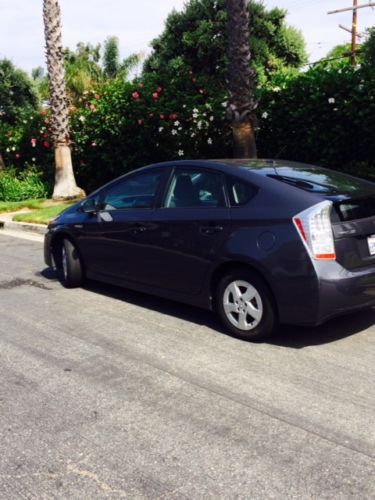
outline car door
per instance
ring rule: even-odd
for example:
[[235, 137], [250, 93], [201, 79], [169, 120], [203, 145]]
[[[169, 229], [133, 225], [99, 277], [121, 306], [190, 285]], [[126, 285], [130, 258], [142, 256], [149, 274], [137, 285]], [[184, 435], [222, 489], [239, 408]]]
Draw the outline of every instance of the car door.
[[165, 179], [166, 171], [162, 169], [151, 169], [146, 172], [130, 175], [108, 187], [102, 195], [101, 204], [101, 209], [84, 224], [81, 230], [80, 245], [88, 271], [97, 274], [120, 280], [135, 280], [141, 282], [147, 281], [148, 271], [150, 263], [148, 256], [149, 249], [155, 242], [157, 227], [154, 220], [156, 200]]
[[227, 206], [224, 187], [224, 177], [221, 172], [210, 169], [204, 169], [184, 167], [177, 167], [170, 178], [161, 207], [156, 210], [154, 220], [158, 227], [159, 236], [158, 249], [154, 248], [153, 256], [155, 263], [152, 275], [153, 284], [168, 290], [190, 294], [197, 294], [201, 289], [210, 267], [218, 257], [221, 248], [229, 232], [230, 220], [229, 210]]

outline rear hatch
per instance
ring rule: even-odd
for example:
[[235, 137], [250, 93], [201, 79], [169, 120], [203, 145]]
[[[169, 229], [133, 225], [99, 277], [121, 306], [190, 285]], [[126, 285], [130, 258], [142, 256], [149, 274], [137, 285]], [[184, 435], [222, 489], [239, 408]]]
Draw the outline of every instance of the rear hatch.
[[375, 265], [375, 194], [368, 194], [363, 196], [359, 195], [340, 200], [334, 201], [331, 217], [336, 249], [337, 261], [341, 263], [346, 269], [353, 269], [370, 265]]
[[291, 185], [300, 189], [316, 194], [324, 199], [332, 201], [331, 221], [335, 243], [336, 259], [343, 267], [350, 270], [375, 264], [375, 184], [352, 176], [320, 167], [285, 161], [259, 160], [254, 162], [250, 162], [246, 167], [260, 174]]

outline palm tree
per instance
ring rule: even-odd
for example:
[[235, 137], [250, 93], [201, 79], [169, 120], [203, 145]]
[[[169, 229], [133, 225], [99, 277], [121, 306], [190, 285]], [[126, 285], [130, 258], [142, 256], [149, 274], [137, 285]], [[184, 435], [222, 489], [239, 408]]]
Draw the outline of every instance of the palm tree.
[[62, 44], [60, 8], [58, 0], [43, 0], [43, 13], [49, 86], [51, 113], [51, 127], [55, 150], [55, 182], [53, 194], [53, 199], [66, 199], [84, 196], [83, 190], [77, 187], [74, 175], [71, 156], [69, 133], [69, 122], [67, 101], [66, 97], [64, 65], [64, 57]]
[[234, 150], [234, 157], [239, 158], [253, 158], [257, 156], [254, 128], [256, 118], [255, 113], [256, 104], [254, 98], [255, 74], [250, 65], [251, 56], [249, 44], [249, 23], [248, 0], [227, 0], [228, 61], [228, 74], [229, 104], [228, 111], [233, 132]]

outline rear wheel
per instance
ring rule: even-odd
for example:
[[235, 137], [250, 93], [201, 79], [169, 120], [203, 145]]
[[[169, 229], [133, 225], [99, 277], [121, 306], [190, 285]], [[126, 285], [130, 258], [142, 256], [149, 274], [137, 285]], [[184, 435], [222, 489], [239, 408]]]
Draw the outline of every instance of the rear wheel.
[[272, 334], [277, 327], [277, 316], [272, 296], [263, 280], [253, 273], [246, 269], [239, 269], [225, 275], [221, 280], [217, 289], [217, 305], [219, 315], [232, 336], [243, 339], [250, 340], [262, 339]]
[[68, 239], [63, 239], [61, 247], [61, 280], [63, 285], [68, 288], [72, 288], [77, 287], [81, 285], [83, 280], [83, 274], [82, 265], [76, 246]]

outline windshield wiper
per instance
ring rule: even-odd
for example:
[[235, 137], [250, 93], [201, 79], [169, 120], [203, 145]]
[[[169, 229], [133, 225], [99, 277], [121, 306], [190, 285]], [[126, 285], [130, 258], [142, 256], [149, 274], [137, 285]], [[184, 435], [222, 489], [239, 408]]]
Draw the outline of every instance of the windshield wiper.
[[274, 174], [268, 174], [267, 176], [272, 178], [289, 184], [302, 189], [314, 191], [316, 187], [323, 188], [325, 193], [330, 193], [334, 194], [338, 192], [333, 186], [320, 183], [313, 181], [307, 180], [291, 177]]

